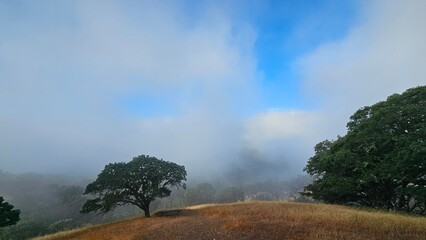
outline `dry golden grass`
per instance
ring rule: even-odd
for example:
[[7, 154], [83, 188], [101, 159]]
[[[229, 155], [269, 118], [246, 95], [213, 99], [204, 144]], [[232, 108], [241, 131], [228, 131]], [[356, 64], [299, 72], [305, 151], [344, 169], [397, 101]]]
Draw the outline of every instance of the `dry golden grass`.
[[310, 204], [275, 202], [248, 202], [223, 205], [210, 205], [183, 210], [181, 215], [176, 217], [167, 217], [137, 218], [114, 223], [70, 231], [39, 238], [37, 240], [79, 239], [102, 240], [170, 239], [267, 239], [312, 240], [322, 239], [326, 240], [349, 239], [361, 240], [370, 239], [377, 239], [426, 240], [426, 218], [400, 214], [361, 210], [340, 206], [320, 204]]

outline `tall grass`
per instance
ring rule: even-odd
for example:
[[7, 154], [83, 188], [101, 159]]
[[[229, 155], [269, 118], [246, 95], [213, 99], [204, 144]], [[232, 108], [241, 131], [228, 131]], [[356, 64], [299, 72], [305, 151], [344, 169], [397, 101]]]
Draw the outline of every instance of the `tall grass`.
[[272, 202], [257, 202], [215, 207], [202, 210], [204, 215], [228, 219], [224, 225], [225, 229], [246, 231], [249, 229], [261, 229], [268, 232], [267, 236], [279, 238], [284, 236], [288, 239], [401, 239], [426, 239], [426, 218], [394, 213], [386, 213], [374, 211], [359, 210], [347, 207], [331, 205], [319, 204], [282, 203]]
[[395, 213], [388, 213], [376, 211], [369, 211], [340, 206], [320, 204], [310, 204], [275, 202], [248, 202], [223, 205], [208, 205], [183, 211], [182, 215], [177, 217], [169, 217], [137, 218], [125, 221], [83, 229], [60, 233], [50, 236], [37, 238], [37, 240], [76, 239], [89, 239], [93, 240], [110, 239], [212, 239], [313, 239], [389, 239], [426, 240], [426, 218]]

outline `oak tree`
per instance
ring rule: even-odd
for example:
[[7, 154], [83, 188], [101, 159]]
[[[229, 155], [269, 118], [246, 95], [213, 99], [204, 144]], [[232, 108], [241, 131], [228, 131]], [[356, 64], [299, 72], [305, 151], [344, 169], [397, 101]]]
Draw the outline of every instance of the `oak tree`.
[[406, 90], [403, 94], [395, 94], [388, 97], [386, 101], [379, 102], [371, 106], [363, 107], [352, 115], [347, 125], [348, 131], [346, 135], [334, 141], [325, 140], [315, 146], [315, 155], [309, 159], [305, 171], [314, 177], [314, 182], [305, 188], [305, 194], [326, 202], [344, 204], [357, 204], [377, 208], [391, 209], [426, 214], [426, 85]]
[[98, 211], [102, 213], [108, 212], [119, 206], [129, 204], [135, 205], [144, 211], [146, 217], [150, 217], [150, 212], [149, 207], [151, 202], [157, 198], [168, 197], [171, 192], [170, 187], [185, 187], [184, 182], [187, 174], [184, 166], [177, 165], [176, 163], [170, 162], [144, 155], [140, 155], [127, 163], [122, 162], [118, 163], [113, 163], [106, 165], [95, 181], [89, 184], [85, 189], [84, 194], [90, 194], [96, 197], [89, 200], [84, 204], [81, 212], [86, 213], [94, 211]]

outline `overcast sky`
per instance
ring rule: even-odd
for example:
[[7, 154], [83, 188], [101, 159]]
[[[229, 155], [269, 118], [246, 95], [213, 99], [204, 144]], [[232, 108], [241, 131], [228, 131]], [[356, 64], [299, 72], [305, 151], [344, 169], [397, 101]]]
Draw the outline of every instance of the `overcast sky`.
[[401, 93], [408, 88], [426, 84], [426, 0], [345, 1], [337, 0], [315, 1], [43, 1], [0, 0], [0, 169], [13, 172], [49, 172], [90, 176], [98, 173], [107, 163], [127, 161], [140, 154], [151, 155], [186, 166], [190, 178], [232, 176], [235, 181], [247, 181], [251, 179], [284, 178], [301, 173], [317, 142], [345, 134], [348, 117], [360, 107], [373, 104], [394, 93]]

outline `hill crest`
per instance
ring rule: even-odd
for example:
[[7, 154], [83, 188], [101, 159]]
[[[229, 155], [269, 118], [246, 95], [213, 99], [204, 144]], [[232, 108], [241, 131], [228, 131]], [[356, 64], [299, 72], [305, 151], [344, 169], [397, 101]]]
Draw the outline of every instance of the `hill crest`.
[[69, 231], [34, 239], [34, 240], [83, 239], [99, 240], [104, 239], [121, 239], [125, 240], [146, 239], [308, 239], [398, 239], [405, 240], [426, 239], [426, 218], [394, 213], [388, 213], [362, 210], [341, 206], [321, 204], [310, 204], [279, 202], [245, 202], [230, 204], [195, 206], [181, 210], [177, 216], [157, 217], [147, 218], [139, 217], [118, 222]]

